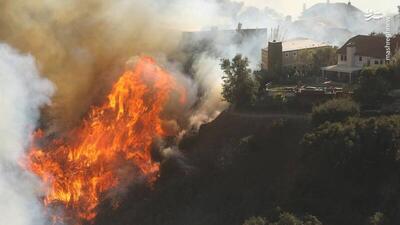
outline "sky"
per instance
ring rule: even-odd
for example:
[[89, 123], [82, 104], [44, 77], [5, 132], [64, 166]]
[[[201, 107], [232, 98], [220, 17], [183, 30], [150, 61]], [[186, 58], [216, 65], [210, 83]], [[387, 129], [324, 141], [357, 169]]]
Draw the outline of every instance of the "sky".
[[[263, 8], [263, 7], [267, 6], [274, 9], [286, 15], [299, 16], [303, 8], [303, 4], [306, 3], [306, 6], [309, 7], [316, 3], [322, 2], [326, 2], [326, 0], [242, 0], [247, 5], [255, 6]], [[378, 11], [384, 13], [397, 13], [397, 5], [400, 5], [400, 0], [351, 0], [352, 4], [357, 7], [364, 11], [372, 10], [373, 11]], [[348, 0], [344, 0], [340, 1], [331, 0], [330, 3], [339, 2], [348, 2]]]

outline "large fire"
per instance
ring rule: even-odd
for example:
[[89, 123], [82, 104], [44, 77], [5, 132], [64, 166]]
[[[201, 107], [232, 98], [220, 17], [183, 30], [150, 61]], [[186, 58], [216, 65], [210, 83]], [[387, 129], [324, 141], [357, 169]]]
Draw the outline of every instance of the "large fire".
[[[61, 204], [69, 211], [74, 220], [81, 221], [91, 221], [96, 215], [96, 209], [102, 196], [120, 185], [133, 179], [144, 178], [149, 182], [153, 182], [158, 177], [159, 164], [151, 160], [151, 146], [154, 138], [165, 136], [161, 114], [172, 93], [179, 93], [181, 104], [186, 100], [184, 91], [170, 74], [156, 65], [155, 61], [148, 57], [140, 57], [133, 68], [126, 70], [113, 87], [105, 104], [91, 109], [89, 115], [83, 122], [81, 126], [68, 133], [65, 137], [47, 142], [40, 147], [32, 146], [28, 161], [28, 166], [48, 186], [44, 202], [46, 206], [57, 205]], [[40, 130], [35, 135], [36, 142], [40, 141], [43, 136]]]

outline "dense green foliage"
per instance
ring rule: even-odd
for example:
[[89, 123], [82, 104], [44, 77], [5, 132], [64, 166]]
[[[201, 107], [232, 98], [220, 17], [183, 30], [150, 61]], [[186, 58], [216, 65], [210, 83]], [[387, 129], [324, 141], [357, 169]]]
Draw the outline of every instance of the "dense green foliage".
[[337, 54], [337, 49], [336, 47], [334, 48], [326, 48], [318, 49], [314, 52], [313, 56], [312, 65], [312, 71], [316, 74], [320, 75], [321, 71], [321, 67], [338, 64], [337, 63], [337, 59], [338, 61]]
[[221, 67], [224, 72], [223, 81], [223, 88], [222, 95], [226, 101], [239, 107], [245, 107], [253, 105], [256, 101], [259, 84], [252, 74], [252, 72], [249, 68], [249, 62], [247, 58], [243, 58], [242, 55], [237, 55], [231, 60], [227, 59], [223, 59], [221, 63]]
[[242, 224], [245, 225], [268, 225], [269, 223], [265, 218], [261, 217], [252, 217], [248, 219]]
[[320, 160], [326, 165], [334, 166], [336, 169], [348, 166], [352, 166], [352, 170], [358, 169], [367, 169], [376, 170], [375, 163], [383, 163], [383, 165], [390, 165], [397, 164], [400, 154], [400, 123], [400, 116], [391, 116], [393, 117], [370, 118], [366, 119], [358, 118], [352, 118], [343, 123], [327, 123], [322, 125], [304, 137], [304, 143], [308, 152], [313, 152], [313, 157], [318, 156]]
[[380, 212], [376, 212], [375, 214], [368, 219], [367, 225], [385, 225], [387, 224], [385, 218], [384, 214]]
[[300, 218], [296, 216], [293, 214], [285, 212], [282, 212], [278, 217], [275, 222], [270, 222], [266, 219], [262, 217], [252, 217], [247, 220], [242, 224], [245, 225], [322, 225], [322, 224], [318, 219], [317, 217], [311, 215], [307, 215], [303, 217], [305, 218]]
[[304, 150], [303, 161], [307, 166], [304, 177], [301, 182], [306, 188], [303, 193], [304, 203], [314, 205], [323, 205], [330, 201], [332, 203], [324, 209], [329, 211], [331, 216], [335, 217], [345, 211], [357, 208], [358, 214], [354, 212], [344, 216], [359, 222], [365, 219], [361, 212], [368, 212], [381, 211], [386, 214], [395, 225], [399, 222], [399, 197], [400, 180], [398, 175], [400, 171], [400, 116], [391, 116], [389, 117], [367, 118], [351, 118], [344, 122], [332, 123], [325, 123], [304, 136], [303, 143]]
[[304, 51], [303, 55], [298, 56], [306, 59], [306, 61], [311, 62], [310, 66], [307, 67], [306, 73], [309, 75], [315, 76], [319, 76], [321, 72], [320, 68], [326, 66], [333, 65], [337, 63], [337, 57], [336, 53], [337, 49], [335, 48], [324, 48], [320, 49], [317, 49], [313, 51]]
[[379, 73], [373, 69], [369, 68], [365, 69], [361, 72], [359, 87], [355, 89], [354, 94], [354, 99], [360, 103], [364, 108], [377, 108], [381, 107], [386, 100], [388, 96], [390, 90], [390, 86], [387, 80]]
[[360, 76], [358, 87], [354, 90], [354, 99], [360, 103], [363, 108], [370, 109], [377, 109], [381, 107], [384, 103], [390, 102], [389, 92], [394, 89], [400, 89], [400, 62], [398, 59], [397, 62], [392, 64], [375, 66], [366, 68], [361, 71]]
[[350, 99], [344, 98], [340, 98], [338, 99], [333, 99], [319, 105], [313, 108], [312, 113], [312, 122], [314, 126], [318, 126], [325, 122], [338, 122], [343, 121], [349, 117], [358, 116], [360, 113], [359, 105]]

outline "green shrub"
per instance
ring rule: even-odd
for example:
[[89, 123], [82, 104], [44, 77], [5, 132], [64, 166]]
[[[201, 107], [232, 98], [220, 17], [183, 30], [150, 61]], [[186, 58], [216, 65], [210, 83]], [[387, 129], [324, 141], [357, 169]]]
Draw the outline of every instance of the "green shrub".
[[269, 224], [265, 218], [261, 217], [252, 217], [248, 219], [247, 219], [244, 223], [243, 225], [267, 225]]
[[368, 68], [364, 69], [361, 73], [359, 86], [355, 89], [354, 94], [354, 99], [361, 104], [362, 107], [368, 109], [376, 109], [381, 107], [383, 103], [387, 100], [389, 92], [391, 88], [388, 78], [392, 75], [392, 72], [389, 72], [387, 67], [379, 67], [377, 68]]
[[350, 99], [333, 99], [313, 108], [312, 113], [312, 122], [314, 126], [318, 126], [326, 122], [340, 122], [345, 120], [349, 117], [358, 116], [360, 112], [360, 108], [359, 105]]
[[317, 217], [310, 215], [306, 216], [302, 219], [291, 213], [286, 212], [282, 212], [276, 220], [278, 221], [274, 222], [268, 222], [265, 218], [261, 217], [252, 217], [245, 221], [243, 225], [322, 225], [322, 224], [318, 219]]
[[367, 225], [384, 225], [385, 223], [385, 218], [384, 214], [380, 212], [376, 212], [373, 216], [370, 217], [367, 223]]

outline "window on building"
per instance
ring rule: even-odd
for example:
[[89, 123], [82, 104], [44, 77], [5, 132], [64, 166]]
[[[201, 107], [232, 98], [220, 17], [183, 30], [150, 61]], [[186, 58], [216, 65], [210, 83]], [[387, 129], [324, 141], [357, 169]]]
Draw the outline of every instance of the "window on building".
[[285, 56], [288, 57], [289, 55], [289, 53], [285, 53]]
[[378, 60], [375, 60], [374, 62], [376, 65], [379, 64]]
[[344, 61], [347, 61], [347, 55], [344, 56]]
[[381, 64], [383, 64], [383, 60], [381, 58], [380, 63]]
[[294, 51], [293, 56], [296, 56], [298, 54], [295, 52]]
[[360, 56], [359, 59], [359, 61], [362, 61], [362, 56]]
[[340, 58], [341, 60], [342, 62], [344, 60], [344, 56], [342, 54]]

